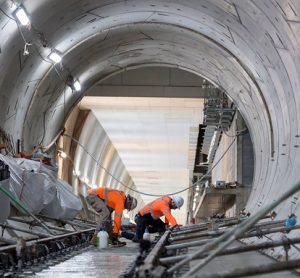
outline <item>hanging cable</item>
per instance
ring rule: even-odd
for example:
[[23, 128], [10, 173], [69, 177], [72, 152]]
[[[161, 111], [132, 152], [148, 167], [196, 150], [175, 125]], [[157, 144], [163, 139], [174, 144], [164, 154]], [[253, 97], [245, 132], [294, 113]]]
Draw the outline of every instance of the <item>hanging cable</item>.
[[218, 160], [211, 168], [210, 170], [195, 182], [192, 185], [185, 188], [181, 190], [171, 193], [160, 195], [162, 194], [151, 194], [144, 192], [131, 188], [125, 184], [117, 178], [110, 173], [106, 168], [102, 166], [98, 160], [86, 149], [84, 145], [79, 142], [78, 140], [67, 134], [65, 134], [61, 135], [69, 138], [74, 142], [80, 146], [96, 163], [97, 166], [102, 169], [110, 176], [119, 183], [121, 184], [128, 189], [142, 195], [154, 197], [159, 197], [168, 195], [169, 196], [178, 194], [190, 189], [198, 185], [198, 183], [202, 181], [205, 177], [209, 175], [212, 171], [220, 162], [224, 157], [234, 143], [237, 137], [235, 137], [227, 148], [222, 155]]

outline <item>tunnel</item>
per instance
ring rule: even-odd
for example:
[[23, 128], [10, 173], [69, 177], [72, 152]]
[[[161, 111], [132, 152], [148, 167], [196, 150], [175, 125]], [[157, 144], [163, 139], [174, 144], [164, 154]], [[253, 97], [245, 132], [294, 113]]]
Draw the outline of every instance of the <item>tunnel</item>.
[[[300, 166], [299, 154], [300, 136], [299, 128], [300, 52], [300, 2], [296, 0], [243, 0], [190, 0], [186, 1], [170, 0], [109, 0], [101, 1], [89, 0], [77, 1], [39, 0], [1, 0], [0, 5], [0, 99], [1, 103], [0, 118], [1, 133], [8, 135], [14, 149], [32, 150], [37, 145], [48, 145], [59, 137], [61, 146], [67, 144], [75, 164], [70, 166], [66, 161], [59, 165], [61, 177], [78, 189], [76, 178], [72, 173], [78, 165], [82, 173], [84, 163], [94, 167], [96, 162], [87, 157], [80, 146], [62, 135], [62, 130], [73, 131], [72, 121], [83, 120], [81, 130], [94, 130], [97, 125], [88, 127], [93, 120], [84, 111], [76, 112], [88, 97], [102, 97], [201, 98], [201, 92], [191, 95], [187, 92], [158, 94], [141, 91], [124, 91], [124, 96], [113, 91], [110, 95], [101, 95], [100, 89], [111, 81], [129, 75], [137, 80], [143, 71], [145, 80], [160, 72], [176, 73], [180, 76], [203, 80], [213, 88], [224, 93], [242, 119], [249, 133], [248, 143], [253, 147], [253, 174], [250, 191], [245, 202], [245, 210], [253, 215], [257, 213], [266, 205], [276, 202], [280, 196], [291, 189], [299, 180], [298, 170]], [[86, 137], [83, 145], [93, 146], [95, 155], [103, 147], [108, 154], [106, 159], [114, 176], [120, 177], [127, 186], [126, 193], [131, 187], [136, 189], [135, 180], [126, 171], [126, 165], [116, 156], [118, 151], [113, 150], [103, 133], [98, 132]], [[290, 213], [299, 214], [299, 193], [295, 192], [275, 208], [276, 219], [285, 219]], [[24, 25], [19, 21], [16, 11], [21, 8], [28, 14], [29, 22]], [[81, 89], [77, 90], [69, 86], [72, 81], [80, 81]], [[143, 198], [139, 193], [133, 194], [143, 204], [151, 200]], [[62, 61], [55, 62], [50, 58], [54, 52]], [[97, 182], [102, 174], [93, 170]], [[297, 257], [297, 250], [293, 249], [291, 256]], [[112, 180], [111, 185], [116, 188], [118, 182]], [[169, 186], [164, 194], [173, 192]], [[293, 230], [293, 236], [297, 237], [300, 233]]]

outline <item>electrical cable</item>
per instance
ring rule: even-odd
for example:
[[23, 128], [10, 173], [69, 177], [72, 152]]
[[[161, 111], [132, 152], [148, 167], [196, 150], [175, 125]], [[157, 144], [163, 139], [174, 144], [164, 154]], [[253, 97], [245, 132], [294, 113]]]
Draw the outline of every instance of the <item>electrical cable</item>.
[[67, 134], [63, 134], [61, 135], [69, 138], [74, 142], [80, 146], [96, 163], [97, 166], [102, 169], [110, 176], [119, 183], [121, 184], [128, 189], [142, 195], [154, 197], [159, 197], [169, 195], [167, 196], [176, 195], [192, 188], [198, 185], [198, 183], [202, 181], [205, 177], [209, 175], [212, 171], [220, 162], [224, 157], [231, 147], [236, 140], [237, 137], [235, 137], [227, 148], [218, 160], [211, 168], [210, 170], [195, 182], [192, 185], [185, 188], [181, 190], [171, 193], [160, 195], [162, 194], [152, 194], [144, 192], [131, 188], [125, 184], [117, 178], [110, 173], [106, 168], [102, 166], [98, 160], [86, 149], [84, 145], [79, 142], [78, 140]]

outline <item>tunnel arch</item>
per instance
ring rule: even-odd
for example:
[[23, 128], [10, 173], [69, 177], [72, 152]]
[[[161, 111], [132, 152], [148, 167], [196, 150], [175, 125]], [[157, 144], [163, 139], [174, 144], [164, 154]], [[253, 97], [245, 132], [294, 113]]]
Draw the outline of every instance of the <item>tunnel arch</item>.
[[[224, 4], [219, 1], [188, 1], [184, 5], [178, 1], [106, 1], [100, 5], [93, 1], [85, 1], [79, 10], [69, 2], [59, 5], [58, 1], [47, 7], [47, 1], [41, 1], [37, 4], [32, 1], [24, 1], [24, 5], [34, 18], [35, 14], [48, 14], [45, 18], [36, 18], [35, 23], [56, 48], [62, 52], [70, 49], [69, 53], [65, 54], [64, 61], [72, 60], [79, 49], [87, 49], [88, 44], [98, 36], [88, 37], [93, 31], [94, 25], [82, 28], [83, 24], [92, 11], [100, 19], [93, 22], [104, 30], [109, 30], [109, 36], [122, 38], [124, 44], [133, 31], [133, 40], [125, 46], [124, 52], [113, 56], [113, 63], [117, 60], [124, 62], [121, 66], [108, 66], [103, 59], [103, 70], [82, 78], [88, 88], [103, 78], [121, 68], [154, 63], [166, 63], [196, 72], [222, 87], [234, 100], [241, 111], [250, 129], [254, 144], [255, 158], [255, 173], [253, 193], [248, 206], [255, 211], [258, 202], [269, 201], [277, 197], [270, 190], [276, 188], [281, 192], [286, 189], [280, 184], [293, 182], [297, 179], [296, 170], [300, 165], [296, 160], [298, 152], [298, 110], [300, 99], [297, 95], [299, 84], [299, 43], [295, 38], [296, 29], [287, 21], [292, 17], [287, 6], [280, 6], [274, 1], [254, 1]], [[20, 73], [15, 74], [13, 65], [17, 60], [17, 54], [9, 58], [1, 58], [1, 69], [11, 73], [16, 86], [11, 86], [2, 80], [0, 85], [3, 100], [6, 93], [5, 103], [10, 107], [18, 106], [19, 98], [23, 98], [22, 103], [13, 116], [1, 124], [16, 138], [20, 138], [23, 132], [25, 142], [34, 144], [40, 139], [45, 109], [41, 104], [49, 99], [44, 96], [51, 95], [50, 102], [61, 107], [60, 93], [64, 89], [63, 80], [59, 80], [47, 62], [40, 63], [40, 57], [34, 54], [26, 60]], [[53, 133], [60, 128], [68, 111], [80, 98], [81, 94], [73, 94], [65, 107], [64, 118], [59, 110], [54, 108], [51, 113], [48, 128]], [[217, 55], [218, 64], [213, 58], [202, 68], [196, 65], [193, 58], [197, 56], [192, 42], [201, 38], [208, 46], [202, 51], [202, 55]], [[70, 27], [75, 21], [74, 29], [78, 29], [77, 48], [71, 48], [77, 43], [71, 38]], [[141, 58], [140, 46], [135, 39], [138, 32], [141, 37], [139, 43], [145, 42], [144, 48], [148, 56]], [[76, 65], [65, 62], [73, 74], [81, 75], [80, 69], [76, 70]], [[160, 42], [166, 40], [168, 32], [173, 28], [173, 36], [163, 48]], [[103, 32], [102, 37], [110, 47], [114, 45]], [[13, 36], [3, 49], [7, 51], [13, 40], [20, 40]], [[35, 127], [29, 134], [21, 131], [29, 126]], [[16, 53], [22, 42], [17, 42], [18, 47], [10, 52]], [[149, 34], [156, 35], [159, 39], [149, 39]], [[48, 142], [53, 134], [45, 134]], [[128, 28], [127, 32], [120, 32], [124, 26]], [[160, 53], [152, 52], [160, 46]], [[89, 69], [99, 67], [99, 62]], [[39, 80], [31, 86], [31, 80]], [[272, 157], [272, 145], [274, 145], [274, 157]], [[7, 29], [3, 29], [0, 34], [5, 34]], [[187, 47], [180, 50], [176, 46]], [[130, 49], [133, 45], [140, 48]], [[52, 13], [57, 19], [53, 20]], [[10, 24], [9, 31], [13, 31]], [[169, 50], [173, 45], [173, 52]]]

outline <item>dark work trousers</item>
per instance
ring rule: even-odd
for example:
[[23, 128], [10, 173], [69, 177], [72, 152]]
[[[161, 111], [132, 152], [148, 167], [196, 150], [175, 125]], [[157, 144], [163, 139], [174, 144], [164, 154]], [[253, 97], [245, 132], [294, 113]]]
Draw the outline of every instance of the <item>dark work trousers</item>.
[[153, 218], [150, 213], [149, 213], [142, 216], [139, 214], [138, 213], [135, 217], [136, 227], [136, 238], [138, 239], [142, 239], [145, 231], [146, 227], [148, 227], [149, 233], [162, 232], [166, 231], [165, 224], [161, 219], [153, 219]]

